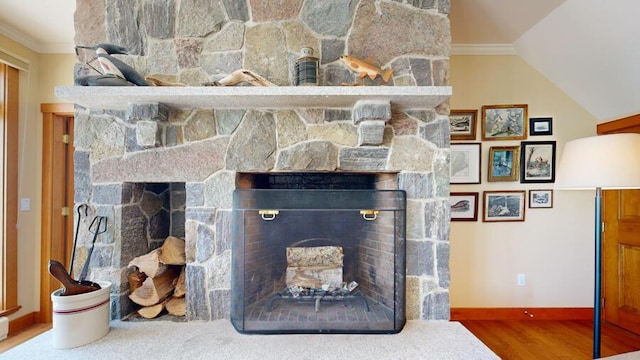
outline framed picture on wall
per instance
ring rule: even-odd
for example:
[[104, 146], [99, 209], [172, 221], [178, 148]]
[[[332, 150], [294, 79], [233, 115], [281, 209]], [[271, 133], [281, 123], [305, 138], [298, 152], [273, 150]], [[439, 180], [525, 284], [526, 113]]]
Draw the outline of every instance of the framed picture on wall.
[[449, 200], [450, 205], [451, 221], [477, 221], [479, 192], [451, 192]]
[[553, 135], [552, 126], [552, 117], [546, 117], [544, 118], [529, 118], [529, 132], [530, 136]]
[[513, 181], [518, 181], [520, 174], [519, 168], [520, 156], [520, 146], [497, 146], [495, 147], [490, 147], [489, 155], [488, 174], [488, 182]]
[[450, 131], [451, 140], [476, 140], [477, 116], [477, 110], [451, 110], [449, 115]]
[[549, 189], [545, 189], [543, 190], [529, 190], [529, 208], [553, 208], [553, 190]]
[[481, 143], [462, 143], [458, 144], [451, 144], [450, 149], [450, 184], [479, 184], [481, 181]]
[[541, 141], [537, 142], [521, 142], [521, 163], [520, 167], [521, 171], [520, 178], [520, 183], [553, 183], [555, 180], [555, 168], [556, 146], [556, 141]]
[[484, 191], [483, 222], [495, 222], [518, 221], [524, 221], [525, 217], [525, 190], [506, 190], [504, 191]]
[[528, 105], [524, 104], [516, 105], [492, 105], [482, 106], [481, 126], [482, 136], [482, 140], [522, 140], [527, 138], [528, 121]]

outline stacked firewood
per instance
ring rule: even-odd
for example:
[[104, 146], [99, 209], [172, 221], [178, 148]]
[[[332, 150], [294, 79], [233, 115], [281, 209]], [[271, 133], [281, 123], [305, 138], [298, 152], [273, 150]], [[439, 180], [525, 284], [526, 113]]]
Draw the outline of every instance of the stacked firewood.
[[139, 316], [149, 319], [157, 317], [166, 309], [169, 314], [183, 317], [186, 313], [185, 290], [185, 241], [177, 237], [168, 236], [162, 246], [144, 255], [134, 258], [127, 267], [134, 269], [128, 276], [130, 287], [130, 299], [137, 304], [142, 306], [138, 311]]
[[286, 254], [287, 263], [286, 276], [286, 284], [288, 287], [293, 286], [299, 286], [303, 288], [319, 289], [324, 287], [329, 288], [340, 288], [343, 281], [343, 261], [344, 257], [343, 248], [338, 246], [320, 246], [318, 247], [286, 247]]

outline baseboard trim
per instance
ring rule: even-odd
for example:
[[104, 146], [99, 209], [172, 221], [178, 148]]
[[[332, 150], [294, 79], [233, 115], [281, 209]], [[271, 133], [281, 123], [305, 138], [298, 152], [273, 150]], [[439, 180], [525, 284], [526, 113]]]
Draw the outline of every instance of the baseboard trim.
[[593, 308], [451, 308], [450, 315], [452, 321], [471, 320], [593, 320]]
[[13, 335], [37, 323], [36, 319], [38, 314], [37, 312], [33, 312], [15, 319], [9, 321], [9, 328], [8, 335]]

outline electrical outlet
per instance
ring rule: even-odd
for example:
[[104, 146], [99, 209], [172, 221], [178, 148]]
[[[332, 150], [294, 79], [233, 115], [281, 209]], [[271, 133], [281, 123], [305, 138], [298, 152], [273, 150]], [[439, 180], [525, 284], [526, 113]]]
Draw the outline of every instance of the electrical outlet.
[[520, 273], [518, 274], [517, 275], [517, 285], [520, 286], [526, 286], [526, 276], [524, 273]]

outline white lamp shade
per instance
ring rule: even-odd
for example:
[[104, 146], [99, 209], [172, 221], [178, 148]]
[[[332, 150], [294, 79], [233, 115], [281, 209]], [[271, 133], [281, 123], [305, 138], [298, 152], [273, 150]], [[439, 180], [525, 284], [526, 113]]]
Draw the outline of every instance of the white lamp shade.
[[558, 164], [555, 183], [555, 189], [594, 189], [599, 187], [603, 189], [619, 189], [640, 188], [640, 134], [630, 133], [588, 137], [570, 141], [565, 144], [561, 158]]

